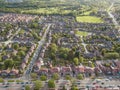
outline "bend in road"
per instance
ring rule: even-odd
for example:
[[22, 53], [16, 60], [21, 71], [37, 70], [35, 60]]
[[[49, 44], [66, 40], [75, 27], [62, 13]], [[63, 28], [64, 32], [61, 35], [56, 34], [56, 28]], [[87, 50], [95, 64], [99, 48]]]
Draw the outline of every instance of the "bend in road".
[[17, 32], [16, 30], [16, 33], [12, 36], [9, 38], [10, 39], [4, 42], [0, 42], [0, 43], [4, 43], [6, 47], [9, 43], [11, 43], [13, 38], [19, 33], [21, 29], [19, 28]]
[[83, 36], [81, 36], [82, 45], [84, 46], [85, 52], [85, 53], [89, 53], [86, 47], [87, 43], [86, 45], [83, 39]]
[[[110, 10], [114, 5], [114, 3], [112, 3], [112, 4], [109, 8], [108, 14], [112, 19], [113, 23], [117, 28], [119, 26], [118, 22], [117, 22], [115, 17], [114, 16], [111, 12]], [[113, 33], [114, 33], [116, 37], [120, 37], [118, 36], [117, 35], [114, 31], [113, 29]], [[120, 30], [119, 28], [118, 32], [118, 34]]]

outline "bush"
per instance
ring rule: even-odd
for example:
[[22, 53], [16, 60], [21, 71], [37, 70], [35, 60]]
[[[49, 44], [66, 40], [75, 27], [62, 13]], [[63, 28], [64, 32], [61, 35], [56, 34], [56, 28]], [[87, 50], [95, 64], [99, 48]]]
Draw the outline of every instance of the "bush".
[[14, 82], [14, 80], [8, 80], [8, 82]]
[[80, 73], [77, 77], [77, 79], [82, 80], [83, 80], [83, 75], [81, 74]]
[[55, 88], [55, 84], [54, 80], [49, 80], [48, 83], [48, 87], [51, 88]]
[[43, 81], [46, 81], [47, 79], [48, 78], [44, 75], [43, 75], [39, 78]]
[[25, 90], [30, 90], [30, 86], [28, 85], [26, 85], [25, 88]]
[[52, 77], [54, 80], [58, 80], [59, 79], [59, 75], [56, 73], [54, 73]]
[[67, 80], [71, 80], [71, 76], [70, 75], [66, 75], [65, 79]]
[[4, 82], [3, 78], [0, 78], [0, 83]]
[[36, 82], [35, 80], [35, 85], [34, 90], [38, 90], [43, 86], [41, 81], [37, 80]]

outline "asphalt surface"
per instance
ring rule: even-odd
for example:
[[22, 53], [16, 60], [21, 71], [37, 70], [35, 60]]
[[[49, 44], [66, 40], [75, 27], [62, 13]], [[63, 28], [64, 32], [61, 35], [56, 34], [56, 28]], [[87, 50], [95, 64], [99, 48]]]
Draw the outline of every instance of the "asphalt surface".
[[44, 44], [47, 36], [48, 31], [49, 33], [49, 29], [51, 25], [52, 24], [48, 24], [47, 26], [46, 24], [46, 29], [44, 34], [42, 38], [38, 43], [38, 46], [31, 60], [29, 65], [27, 67], [26, 71], [24, 72], [23, 79], [29, 79], [30, 78], [30, 74], [34, 65], [34, 64], [38, 57], [43, 44]]

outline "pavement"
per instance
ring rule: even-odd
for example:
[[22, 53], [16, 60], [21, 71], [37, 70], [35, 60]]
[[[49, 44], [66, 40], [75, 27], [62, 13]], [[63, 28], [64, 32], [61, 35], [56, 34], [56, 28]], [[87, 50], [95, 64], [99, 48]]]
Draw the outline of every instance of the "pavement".
[[[108, 10], [109, 10], [108, 13], [108, 14], [112, 19], [113, 23], [116, 27], [120, 26], [116, 20], [116, 19], [113, 14], [112, 14], [110, 10], [114, 7], [114, 3], [112, 3]], [[113, 32], [114, 33], [116, 37], [120, 37], [115, 33], [114, 29]], [[120, 27], [118, 30], [118, 34], [120, 31]]]
[[30, 85], [28, 86], [33, 87], [34, 84], [33, 83], [25, 82], [18, 82], [20, 83], [14, 82], [3, 82], [5, 83], [0, 83], [0, 90], [24, 90], [25, 86], [26, 85]]
[[30, 78], [30, 74], [34, 65], [34, 64], [38, 57], [41, 49], [45, 42], [47, 35], [48, 31], [49, 33], [49, 29], [51, 25], [52, 24], [50, 24], [46, 25], [46, 26], [45, 30], [46, 29], [44, 34], [42, 38], [38, 43], [38, 46], [31, 60], [29, 65], [28, 65], [26, 70], [23, 75], [23, 81], [25, 79], [29, 79]]
[[88, 45], [86, 44], [85, 43], [83, 39], [83, 36], [81, 36], [82, 45], [84, 46], [85, 52], [85, 53], [89, 53], [86, 47]]

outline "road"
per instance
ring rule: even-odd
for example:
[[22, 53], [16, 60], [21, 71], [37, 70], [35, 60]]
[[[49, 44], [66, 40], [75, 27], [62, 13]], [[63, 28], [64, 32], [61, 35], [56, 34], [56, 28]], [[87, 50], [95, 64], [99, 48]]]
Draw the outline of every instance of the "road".
[[[108, 10], [108, 14], [110, 18], [112, 18], [113, 23], [117, 28], [119, 26], [118, 22], [117, 22], [115, 17], [114, 16], [111, 12], [110, 10], [113, 8], [114, 4], [115, 3], [112, 3]], [[114, 33], [116, 37], [120, 37], [115, 33], [114, 29], [113, 32]], [[120, 28], [119, 27], [118, 34], [120, 32]]]
[[30, 74], [34, 65], [34, 64], [38, 57], [42, 46], [45, 42], [47, 35], [48, 31], [49, 33], [49, 29], [51, 25], [52, 24], [45, 25], [47, 26], [47, 27], [44, 34], [42, 38], [38, 43], [38, 46], [30, 62], [30, 63], [27, 68], [23, 75], [22, 79], [29, 79], [30, 78]]
[[81, 36], [82, 45], [84, 46], [85, 52], [85, 53], [89, 53], [86, 47], [87, 44], [84, 43], [83, 36]]
[[1, 83], [0, 84], [0, 90], [24, 90], [25, 86], [28, 85], [31, 87], [33, 87], [34, 84], [32, 83], [27, 82], [26, 84], [26, 82], [22, 82], [22, 85], [20, 81], [20, 83], [14, 82], [5, 82], [4, 85]]
[[6, 47], [9, 43], [11, 43], [13, 38], [20, 32], [21, 28], [19, 28], [15, 33], [15, 34], [11, 36], [8, 40], [4, 42], [0, 42], [1, 43], [5, 44]]
[[[110, 90], [118, 90], [118, 89], [113, 89], [113, 88], [118, 88], [118, 86], [120, 85], [120, 81], [119, 80], [115, 80], [115, 79], [110, 80], [106, 78], [103, 78], [103, 79], [95, 79], [95, 80], [93, 80], [93, 82], [92, 82], [88, 85], [89, 86], [89, 90], [93, 90], [92, 87], [96, 87], [96, 86], [98, 87], [98, 86], [101, 86], [103, 88], [107, 87], [107, 88], [111, 88]], [[108, 90], [109, 90], [109, 89]], [[120, 89], [119, 89], [120, 90]]]

